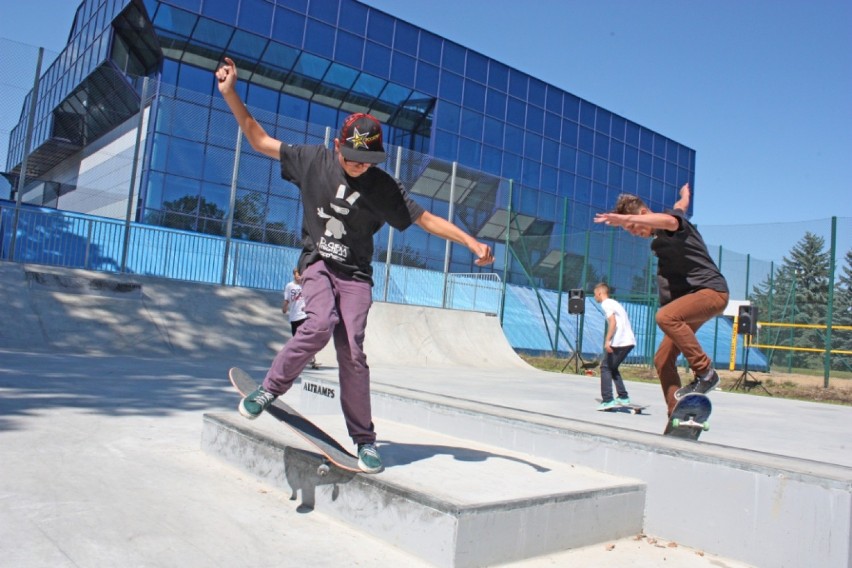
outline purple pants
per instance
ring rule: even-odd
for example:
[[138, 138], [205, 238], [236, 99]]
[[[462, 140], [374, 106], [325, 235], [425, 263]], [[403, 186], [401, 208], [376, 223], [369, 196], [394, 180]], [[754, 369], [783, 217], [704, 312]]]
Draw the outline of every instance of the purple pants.
[[276, 356], [262, 385], [272, 393], [280, 395], [285, 393], [316, 354], [333, 338], [339, 367], [340, 399], [349, 434], [356, 444], [375, 442], [376, 436], [372, 420], [370, 392], [370, 373], [363, 347], [368, 313], [372, 303], [372, 292], [370, 283], [356, 280], [329, 266], [321, 260], [306, 268], [303, 274], [302, 289], [306, 300], [305, 311], [308, 317]]

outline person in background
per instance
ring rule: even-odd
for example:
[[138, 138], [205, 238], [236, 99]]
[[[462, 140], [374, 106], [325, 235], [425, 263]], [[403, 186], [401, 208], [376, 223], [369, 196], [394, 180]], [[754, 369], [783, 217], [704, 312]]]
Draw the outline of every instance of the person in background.
[[[292, 337], [295, 337], [298, 329], [307, 318], [305, 311], [305, 301], [301, 285], [302, 277], [297, 267], [293, 271], [293, 279], [285, 285], [284, 292], [284, 300], [282, 308], [283, 313], [287, 316], [291, 326]], [[319, 369], [314, 356], [309, 362], [309, 366], [313, 369]]]
[[[620, 303], [609, 297], [610, 287], [605, 283], [601, 282], [594, 287], [594, 298], [601, 305], [606, 317], [607, 327], [604, 344], [604, 351], [601, 364], [601, 395], [602, 401], [597, 410], [604, 410], [621, 405], [630, 405], [630, 399], [619, 370], [620, 365], [634, 347], [636, 342], [627, 313]], [[618, 397], [613, 399], [613, 383]]]

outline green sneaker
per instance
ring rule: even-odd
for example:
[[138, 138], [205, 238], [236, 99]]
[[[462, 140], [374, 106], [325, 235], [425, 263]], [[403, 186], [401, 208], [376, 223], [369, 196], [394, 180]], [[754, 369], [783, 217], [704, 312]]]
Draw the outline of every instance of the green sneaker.
[[255, 419], [270, 405], [271, 405], [278, 396], [268, 391], [261, 386], [250, 394], [242, 399], [238, 407], [240, 414], [246, 418], [251, 419]]
[[614, 400], [609, 400], [611, 401], [606, 401], [601, 403], [598, 407], [597, 410], [602, 411], [614, 408], [620, 405]]
[[628, 397], [624, 397], [622, 398], [620, 397], [615, 399], [616, 403], [623, 406], [626, 406], [631, 404], [630, 398]]
[[374, 443], [363, 443], [358, 445], [358, 465], [365, 473], [377, 473], [383, 469], [382, 461]]

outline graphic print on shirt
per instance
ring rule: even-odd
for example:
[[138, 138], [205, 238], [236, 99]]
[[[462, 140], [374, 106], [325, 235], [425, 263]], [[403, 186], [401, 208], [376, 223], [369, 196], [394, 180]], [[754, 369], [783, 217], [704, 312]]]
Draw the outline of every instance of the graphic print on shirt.
[[340, 204], [333, 203], [329, 204], [331, 211], [327, 213], [322, 206], [317, 209], [317, 215], [322, 219], [326, 219], [325, 232], [318, 245], [319, 252], [322, 257], [344, 262], [349, 256], [349, 247], [339, 242], [347, 233], [342, 218], [348, 215], [351, 210], [347, 206], [353, 206], [360, 196], [359, 192], [354, 192], [344, 199], [347, 186], [344, 184], [340, 184], [334, 199]]

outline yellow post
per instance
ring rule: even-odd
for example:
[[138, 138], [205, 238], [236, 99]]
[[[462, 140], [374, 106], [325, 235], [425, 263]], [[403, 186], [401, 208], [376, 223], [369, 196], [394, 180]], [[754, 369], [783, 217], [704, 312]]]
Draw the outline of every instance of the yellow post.
[[734, 316], [732, 332], [732, 338], [730, 355], [729, 366], [729, 371], [735, 371], [736, 355], [737, 338], [738, 320], [738, 314]]

